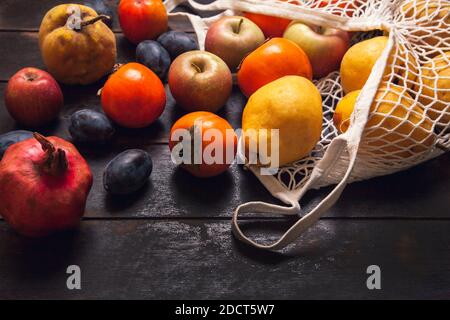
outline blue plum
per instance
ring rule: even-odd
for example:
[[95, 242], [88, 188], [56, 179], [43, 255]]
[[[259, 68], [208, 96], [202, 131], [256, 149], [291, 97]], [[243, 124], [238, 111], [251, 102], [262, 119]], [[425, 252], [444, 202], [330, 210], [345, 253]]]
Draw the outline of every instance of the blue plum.
[[107, 166], [103, 175], [103, 183], [105, 190], [109, 193], [117, 195], [124, 195], [134, 193], [143, 187], [151, 174], [153, 167], [152, 159], [148, 153], [142, 150], [136, 149], [131, 149], [121, 153], [112, 160]]
[[151, 40], [145, 40], [138, 45], [136, 49], [136, 60], [150, 69], [161, 79], [164, 80], [167, 76], [171, 63], [171, 59], [169, 54], [158, 42]]
[[88, 109], [84, 109], [76, 112], [71, 116], [70, 120], [69, 131], [73, 139], [78, 142], [89, 143], [102, 143], [111, 139], [115, 132], [113, 125], [109, 119], [102, 113]]
[[168, 52], [172, 60], [174, 60], [180, 55], [186, 52], [190, 51], [199, 50], [199, 47], [195, 39], [186, 33], [177, 31], [170, 31], [161, 35], [157, 40]]
[[23, 130], [18, 130], [14, 131], [11, 131], [7, 133], [0, 135], [0, 160], [1, 160], [7, 148], [13, 144], [33, 137], [33, 133], [29, 131]]

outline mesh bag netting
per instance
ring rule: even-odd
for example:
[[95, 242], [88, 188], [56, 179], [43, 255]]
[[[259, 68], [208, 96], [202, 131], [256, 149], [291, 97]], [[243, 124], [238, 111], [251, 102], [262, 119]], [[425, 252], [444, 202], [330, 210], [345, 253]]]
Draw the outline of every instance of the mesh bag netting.
[[[194, 14], [172, 13], [170, 19], [172, 28], [185, 30], [193, 27], [202, 49], [208, 26], [224, 15], [241, 15], [244, 11], [302, 21], [312, 24], [354, 32], [353, 43], [385, 33], [388, 37], [386, 47], [373, 68], [369, 78], [358, 97], [351, 119], [345, 125], [349, 127], [342, 135], [332, 122], [335, 108], [344, 95], [339, 72], [335, 72], [315, 82], [323, 97], [323, 128], [321, 140], [309, 156], [282, 168], [275, 177], [261, 175], [258, 167], [249, 167], [272, 194], [290, 207], [279, 206], [258, 202], [244, 204], [237, 208], [233, 217], [233, 232], [240, 240], [263, 249], [281, 249], [292, 242], [336, 202], [347, 183], [393, 173], [407, 169], [441, 154], [450, 149], [450, 0], [222, 0], [216, 0], [209, 4], [200, 4], [191, 0], [170, 0], [165, 3], [169, 11], [184, 3], [195, 10], [216, 12], [213, 16], [203, 19]], [[278, 214], [299, 216], [298, 220], [277, 242], [266, 244], [258, 243], [244, 235], [238, 223], [238, 217], [240, 213]], [[320, 204], [308, 213], [302, 213], [299, 202], [307, 190], [336, 184], [332, 192], [325, 197]]]

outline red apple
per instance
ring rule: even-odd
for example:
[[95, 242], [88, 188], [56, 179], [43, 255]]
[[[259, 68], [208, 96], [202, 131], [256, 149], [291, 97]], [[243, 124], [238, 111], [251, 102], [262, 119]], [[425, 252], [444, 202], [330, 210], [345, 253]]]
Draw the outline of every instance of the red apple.
[[189, 51], [181, 55], [173, 62], [169, 71], [168, 81], [171, 92], [178, 105], [187, 111], [191, 112], [196, 111], [205, 111], [216, 112], [225, 104], [231, 93], [232, 87], [232, 78], [231, 71], [223, 60], [214, 54], [204, 51]]
[[230, 16], [221, 18], [210, 27], [206, 36], [205, 44], [206, 50], [222, 58], [227, 64], [231, 70], [235, 70], [239, 65], [245, 56], [246, 56], [264, 43], [265, 39], [264, 33], [261, 30], [256, 24], [247, 18], [235, 16]]
[[305, 51], [309, 58], [313, 68], [314, 78], [321, 78], [326, 76], [330, 73], [339, 69], [343, 57], [349, 48], [350, 46], [350, 37], [348, 32], [331, 28], [326, 28], [315, 26], [310, 26], [300, 22], [293, 22], [287, 29], [283, 37], [295, 42], [298, 45]]
[[10, 115], [18, 122], [26, 126], [33, 127], [38, 127], [47, 124], [57, 118], [58, 115], [63, 106], [63, 95], [60, 87], [54, 78], [47, 72], [34, 68], [29, 67], [18, 71], [9, 81], [5, 93], [5, 104]]

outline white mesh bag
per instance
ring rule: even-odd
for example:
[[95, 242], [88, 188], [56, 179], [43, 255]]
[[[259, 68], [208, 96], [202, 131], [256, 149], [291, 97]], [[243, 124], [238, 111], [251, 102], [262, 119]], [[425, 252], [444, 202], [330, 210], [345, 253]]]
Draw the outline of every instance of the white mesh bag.
[[[167, 9], [171, 11], [180, 4], [185, 2], [195, 11], [217, 11], [221, 14], [204, 19], [192, 14], [170, 13], [171, 28], [185, 30], [192, 26], [203, 49], [206, 31], [209, 25], [224, 15], [236, 15], [249, 12], [305, 21], [313, 24], [356, 32], [356, 41], [367, 36], [367, 32], [380, 30], [389, 35], [387, 44], [357, 100], [348, 130], [340, 135], [332, 120], [336, 105], [344, 95], [338, 71], [316, 82], [323, 98], [324, 113], [322, 138], [311, 155], [283, 168], [274, 176], [261, 176], [259, 168], [248, 166], [274, 197], [278, 198], [288, 206], [280, 206], [259, 202], [251, 202], [238, 207], [233, 216], [233, 231], [236, 237], [246, 243], [262, 249], [280, 250], [295, 240], [338, 200], [347, 183], [393, 173], [406, 169], [440, 155], [450, 148], [450, 0], [270, 0], [217, 0], [205, 5], [189, 0], [170, 0], [165, 2]], [[241, 213], [254, 214], [279, 214], [299, 217], [298, 221], [276, 242], [268, 244], [257, 243], [243, 233], [238, 223], [238, 218]], [[303, 214], [299, 202], [307, 191], [330, 185], [337, 185], [312, 211]]]

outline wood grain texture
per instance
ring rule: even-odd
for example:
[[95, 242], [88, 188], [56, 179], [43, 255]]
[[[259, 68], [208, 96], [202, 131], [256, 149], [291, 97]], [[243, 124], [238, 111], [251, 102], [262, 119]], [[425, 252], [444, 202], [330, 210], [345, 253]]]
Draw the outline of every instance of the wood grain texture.
[[[207, 180], [195, 179], [182, 169], [175, 167], [171, 160], [167, 145], [153, 145], [143, 148], [151, 154], [154, 162], [154, 171], [148, 185], [138, 193], [126, 197], [108, 196], [102, 187], [102, 174], [105, 166], [117, 153], [130, 147], [129, 144], [106, 150], [98, 150], [94, 152], [82, 149], [94, 173], [94, 185], [89, 198], [86, 214], [90, 217], [178, 217], [182, 218], [193, 217], [201, 218], [214, 217], [230, 217], [234, 209], [241, 204], [250, 201], [262, 201], [279, 204], [252, 174], [235, 165], [226, 174]], [[450, 196], [448, 192], [450, 185], [450, 169], [442, 170], [449, 162], [450, 154], [406, 172], [353, 184], [348, 186], [339, 202], [326, 213], [325, 217], [354, 218], [403, 218], [407, 219], [450, 218]], [[310, 191], [302, 202], [304, 212], [311, 210], [328, 194], [330, 188]]]
[[[170, 130], [175, 121], [187, 113], [176, 105], [175, 101], [171, 95], [167, 84], [166, 86], [167, 101], [165, 110], [161, 117], [152, 125], [143, 129], [127, 129], [116, 126], [117, 132], [113, 144], [118, 143], [122, 145], [132, 145], [134, 146], [147, 145], [154, 143], [162, 143], [167, 144], [169, 138]], [[103, 80], [99, 83], [84, 87], [78, 86], [62, 86], [65, 101], [63, 110], [58, 120], [50, 126], [36, 129], [48, 135], [56, 135], [66, 139], [70, 138], [68, 131], [69, 119], [72, 114], [77, 111], [86, 108], [101, 111], [101, 104], [100, 97], [96, 95], [98, 91], [103, 85]], [[228, 120], [235, 129], [240, 128], [241, 124], [242, 112], [245, 105], [246, 99], [236, 87], [225, 105], [220, 111], [218, 115]], [[0, 94], [2, 98], [0, 101], [0, 134], [16, 129], [28, 129], [19, 125], [8, 115], [3, 98], [7, 83], [0, 83]]]
[[[32, 241], [19, 237], [0, 223], [2, 238], [0, 242], [0, 299], [22, 298], [93, 299], [167, 299], [262, 298], [273, 299], [313, 299], [338, 298], [361, 299], [394, 298], [450, 298], [450, 222], [420, 221], [322, 221], [315, 226], [284, 255], [257, 251], [240, 244], [231, 236], [229, 221], [204, 222], [187, 220], [182, 222], [162, 221], [84, 221], [79, 230], [56, 237]], [[248, 224], [246, 228], [256, 238], [266, 237], [264, 231], [275, 235], [288, 226], [278, 223], [265, 222]], [[80, 266], [82, 273], [82, 291], [66, 290], [66, 267], [73, 264]], [[371, 291], [366, 288], [367, 267], [374, 264], [380, 266], [382, 274], [380, 291]]]
[[[449, 154], [404, 172], [349, 185], [336, 205], [290, 249], [283, 253], [260, 252], [241, 244], [232, 238], [229, 219], [233, 209], [243, 202], [258, 200], [277, 203], [251, 173], [234, 165], [228, 173], [213, 179], [203, 180], [195, 179], [171, 163], [167, 142], [170, 127], [183, 113], [169, 95], [167, 108], [160, 120], [148, 128], [141, 130], [119, 129], [111, 145], [103, 147], [78, 146], [92, 168], [94, 175], [94, 185], [88, 200], [86, 216], [79, 229], [42, 239], [26, 239], [15, 234], [4, 221], [0, 221], [0, 299], [81, 299], [133, 298], [156, 299], [258, 298], [281, 299], [357, 298], [361, 299], [394, 298], [450, 298], [450, 194]], [[0, 98], [4, 94], [7, 80], [21, 68], [29, 66], [43, 68], [38, 46], [37, 31], [45, 11], [65, 0], [0, 0]], [[112, 197], [107, 195], [102, 186], [102, 172], [107, 163], [120, 152], [130, 148], [140, 148], [150, 152], [154, 162], [154, 171], [149, 182], [140, 192], [128, 197]], [[70, 139], [67, 130], [69, 115], [82, 108], [101, 109], [96, 92], [104, 84], [105, 79], [87, 87], [64, 87], [65, 107], [59, 120], [50, 127], [39, 129], [42, 133]], [[272, 240], [290, 227], [295, 220], [253, 218], [243, 221], [243, 228], [258, 240]], [[237, 88], [221, 113], [235, 128], [239, 128], [245, 99]], [[116, 18], [114, 28], [117, 37], [119, 62], [133, 61], [135, 48], [121, 35]], [[373, 292], [366, 289], [366, 268], [373, 264], [380, 265], [382, 272], [382, 291]], [[74, 263], [82, 268], [82, 291], [66, 290], [66, 267]], [[315, 206], [331, 189], [325, 188], [307, 193], [302, 203], [305, 213]], [[19, 128], [6, 112], [4, 102], [0, 99], [0, 134]], [[107, 0], [113, 8], [117, 1]]]
[[[82, 4], [87, 1], [81, 0], [72, 0], [70, 1], [64, 0], [2, 0], [0, 8], [0, 30], [25, 31], [38, 31], [41, 21], [47, 11], [57, 5], [68, 3]], [[112, 28], [114, 32], [121, 32], [119, 21], [117, 15], [117, 4], [120, 0], [104, 0], [107, 5], [113, 10], [113, 24]], [[180, 6], [173, 11], [193, 12], [186, 6]], [[205, 12], [200, 15], [208, 16], [218, 13], [216, 12]], [[199, 3], [209, 3], [213, 0], [195, 0]], [[33, 14], [29, 15], [31, 11]]]
[[[213, 179], [203, 180], [196, 179], [172, 164], [167, 144], [170, 127], [183, 114], [169, 95], [167, 108], [160, 120], [148, 128], [140, 130], [128, 130], [118, 128], [114, 140], [108, 145], [100, 148], [78, 145], [80, 151], [88, 161], [94, 173], [94, 185], [88, 201], [86, 215], [90, 217], [116, 218], [124, 217], [229, 217], [236, 207], [245, 202], [258, 200], [277, 203], [252, 174], [234, 165], [229, 173]], [[407, 171], [389, 176], [352, 184], [348, 186], [339, 202], [327, 213], [327, 217], [379, 217], [423, 218], [450, 217], [450, 196], [448, 192], [450, 185], [449, 153], [439, 158]], [[130, 148], [146, 149], [152, 156], [155, 168], [148, 186], [136, 194], [126, 197], [112, 197], [107, 195], [102, 186], [102, 175], [106, 164], [119, 153]], [[100, 101], [96, 94], [100, 84], [86, 87], [63, 87], [66, 101], [66, 105], [60, 119], [51, 126], [38, 130], [47, 135], [55, 135], [71, 141], [68, 131], [69, 118], [72, 113], [83, 108], [101, 110]], [[245, 98], [236, 89], [221, 113], [236, 128], [240, 128], [240, 121]], [[317, 191], [310, 191], [301, 203], [306, 213], [326, 196], [331, 188], [327, 188]], [[7, 113], [2, 99], [0, 105], [0, 134], [15, 129], [27, 129], [16, 125]], [[0, 94], [2, 97], [6, 83], [0, 85]]]

